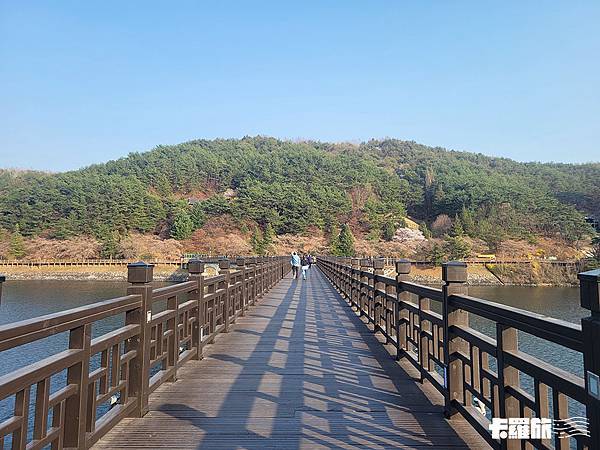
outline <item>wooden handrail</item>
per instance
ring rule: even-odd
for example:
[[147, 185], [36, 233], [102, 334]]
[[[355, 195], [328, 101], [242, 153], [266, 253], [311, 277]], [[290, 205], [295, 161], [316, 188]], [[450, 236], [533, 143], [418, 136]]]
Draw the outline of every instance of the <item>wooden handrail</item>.
[[[213, 340], [218, 333], [228, 330], [229, 326], [290, 270], [288, 257], [238, 258], [233, 262], [220, 260], [220, 274], [213, 277], [204, 276], [204, 261], [188, 261], [189, 280], [175, 285], [153, 289], [153, 265], [144, 263], [129, 263], [128, 268], [128, 295], [48, 315], [0, 326], [0, 352], [65, 332], [69, 334], [68, 347], [56, 354], [0, 376], [0, 401], [13, 396], [15, 406], [14, 413], [0, 424], [0, 442], [12, 441], [13, 448], [40, 448], [50, 444], [54, 448], [88, 448], [123, 418], [144, 415], [147, 411], [148, 397], [161, 383], [176, 381], [178, 368], [189, 360], [202, 358], [202, 349]], [[92, 325], [103, 319], [125, 315], [125, 324], [92, 340]], [[37, 393], [35, 402], [30, 408], [30, 391], [34, 385]], [[161, 313], [153, 314], [152, 304], [166, 308]], [[47, 426], [51, 412], [53, 424]], [[33, 422], [33, 434], [27, 433]]]
[[[396, 280], [382, 276], [382, 267], [389, 262], [382, 258], [373, 260], [352, 258], [320, 257], [317, 262], [324, 273], [362, 317], [396, 347], [397, 358], [406, 360], [421, 373], [421, 381], [428, 380], [445, 398], [445, 413], [450, 418], [457, 414], [465, 418], [486, 440], [493, 448], [522, 448], [519, 440], [500, 441], [492, 438], [488, 427], [491, 418], [502, 418], [531, 416], [562, 420], [579, 413], [574, 410], [575, 405], [586, 412], [590, 432], [567, 438], [554, 437], [554, 448], [547, 440], [529, 441], [527, 445], [541, 449], [578, 447], [591, 449], [600, 448], [600, 395], [597, 390], [600, 371], [600, 270], [580, 274], [581, 286], [581, 305], [591, 311], [592, 316], [582, 319], [581, 325], [466, 295], [467, 267], [466, 263], [450, 262], [442, 265], [444, 287], [437, 289], [407, 281], [412, 265], [409, 260], [395, 260]], [[518, 346], [519, 331], [579, 353], [584, 367], [584, 376], [575, 375], [530, 355]], [[470, 316], [479, 316], [495, 325], [496, 337], [490, 337], [470, 327]], [[521, 373], [533, 380], [533, 394], [526, 392], [520, 384]], [[486, 416], [473, 407], [474, 401], [485, 407]], [[431, 302], [438, 303], [441, 314], [431, 311]]]

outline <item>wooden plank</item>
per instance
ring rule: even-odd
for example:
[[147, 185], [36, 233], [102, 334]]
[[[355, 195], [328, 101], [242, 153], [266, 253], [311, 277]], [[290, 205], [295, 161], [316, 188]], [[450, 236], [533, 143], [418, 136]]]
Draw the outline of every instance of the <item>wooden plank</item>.
[[229, 333], [217, 335], [213, 343], [204, 347], [204, 359], [190, 361], [178, 369], [178, 381], [161, 385], [150, 397], [149, 413], [142, 418], [125, 419], [99, 441], [94, 448], [218, 448], [431, 448], [486, 448], [486, 444], [464, 420], [456, 418], [450, 423], [443, 418], [442, 397], [427, 383], [417, 383], [418, 373], [406, 364], [395, 362], [395, 347], [383, 345], [382, 339], [353, 312], [314, 265], [307, 281], [285, 278], [232, 326]]

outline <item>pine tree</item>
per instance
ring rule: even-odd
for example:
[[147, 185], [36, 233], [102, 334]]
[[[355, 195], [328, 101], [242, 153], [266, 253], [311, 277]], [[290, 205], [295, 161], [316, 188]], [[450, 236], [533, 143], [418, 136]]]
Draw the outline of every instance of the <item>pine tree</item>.
[[458, 215], [456, 215], [454, 221], [450, 230], [450, 236], [456, 237], [460, 237], [464, 235], [464, 229], [462, 225], [462, 221]]
[[471, 248], [470, 244], [461, 236], [448, 236], [446, 239], [446, 248], [449, 258], [453, 260], [461, 260], [466, 258], [470, 256]]
[[10, 244], [9, 251], [12, 256], [16, 259], [20, 259], [24, 257], [26, 253], [23, 237], [21, 234], [19, 224], [17, 223], [12, 234]]
[[446, 254], [443, 249], [441, 245], [435, 243], [431, 248], [429, 252], [428, 253], [427, 258], [436, 265], [440, 265], [444, 260], [446, 258]]
[[101, 242], [102, 242], [101, 251], [101, 256], [104, 258], [117, 258], [121, 256], [120, 248], [119, 244], [120, 244], [121, 237], [117, 231], [110, 231]]
[[175, 215], [173, 223], [171, 230], [171, 236], [178, 240], [183, 240], [189, 238], [193, 232], [194, 228], [194, 225], [190, 216], [187, 211], [183, 210], [179, 210]]
[[600, 235], [597, 236], [593, 238], [592, 239], [592, 250], [590, 254], [591, 258], [590, 264], [592, 269], [593, 268], [600, 267]]
[[464, 233], [472, 237], [475, 237], [476, 229], [475, 221], [473, 213], [464, 206], [463, 205], [461, 212], [459, 216]]
[[340, 232], [334, 244], [332, 244], [332, 253], [336, 256], [355, 256], [354, 242], [354, 238], [350, 229], [348, 225], [344, 224], [341, 228]]
[[263, 249], [264, 252], [268, 253], [271, 249], [273, 242], [275, 234], [273, 228], [270, 223], [268, 223], [265, 228], [263, 235], [262, 245]]
[[419, 229], [423, 234], [423, 235], [426, 239], [430, 239], [432, 237], [432, 233], [431, 232], [427, 226], [426, 223], [422, 223], [419, 225]]
[[255, 226], [251, 239], [251, 245], [254, 252], [258, 255], [264, 255], [264, 240], [263, 235], [259, 227]]
[[330, 226], [329, 231], [330, 229], [329, 238], [329, 246], [331, 250], [331, 254], [335, 256], [334, 250], [335, 248], [336, 250], [339, 245], [339, 230], [337, 226], [333, 223]]
[[392, 222], [388, 221], [383, 225], [383, 227], [382, 236], [385, 241], [392, 241], [393, 238], [396, 232], [396, 228]]

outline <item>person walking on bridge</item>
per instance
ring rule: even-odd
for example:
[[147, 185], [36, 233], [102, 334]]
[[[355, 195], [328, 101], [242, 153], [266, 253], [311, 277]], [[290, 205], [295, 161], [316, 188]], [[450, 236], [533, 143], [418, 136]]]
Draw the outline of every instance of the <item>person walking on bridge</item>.
[[307, 271], [309, 268], [309, 256], [306, 254], [304, 254], [301, 259], [302, 275], [303, 280], [306, 280], [307, 276]]
[[298, 276], [299, 269], [301, 265], [301, 260], [297, 253], [294, 251], [291, 256], [290, 265], [291, 263], [292, 269], [293, 278], [297, 280]]

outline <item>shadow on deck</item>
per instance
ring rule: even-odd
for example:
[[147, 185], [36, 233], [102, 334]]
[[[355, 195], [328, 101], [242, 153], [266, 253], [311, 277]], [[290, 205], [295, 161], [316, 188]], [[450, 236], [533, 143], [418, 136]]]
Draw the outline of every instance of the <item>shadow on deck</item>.
[[195, 448], [199, 449], [238, 448], [487, 448], [483, 440], [461, 419], [452, 420], [452, 426], [442, 417], [441, 396], [426, 384], [416, 383], [410, 368], [396, 362], [379, 339], [349, 307], [317, 268], [313, 268], [307, 281], [285, 278], [276, 286], [244, 317], [240, 318], [229, 334], [218, 335], [215, 343], [206, 348], [204, 360], [189, 362], [178, 371], [178, 381], [162, 385], [150, 398], [150, 411], [144, 418], [123, 420], [97, 444], [95, 448]]

